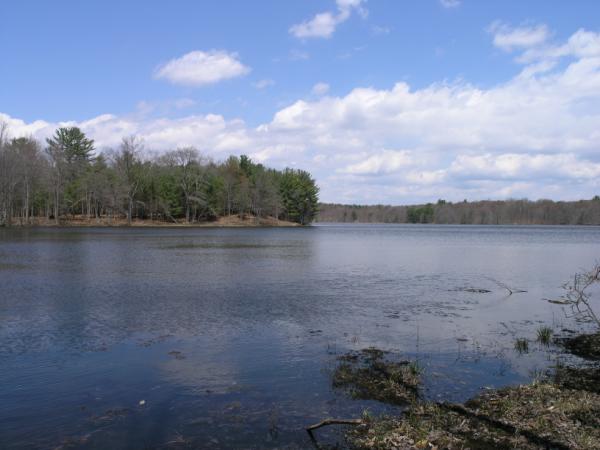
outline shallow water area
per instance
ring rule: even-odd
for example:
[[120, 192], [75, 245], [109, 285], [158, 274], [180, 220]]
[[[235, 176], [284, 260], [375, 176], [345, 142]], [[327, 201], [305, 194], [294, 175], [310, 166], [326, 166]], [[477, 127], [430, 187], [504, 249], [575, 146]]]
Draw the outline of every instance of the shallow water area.
[[[543, 300], [561, 295], [561, 285], [575, 272], [590, 267], [600, 256], [600, 227], [529, 227], [370, 225], [320, 225], [303, 228], [225, 229], [168, 229], [52, 228], [0, 230], [0, 434], [1, 448], [156, 448], [201, 445], [210, 448], [305, 448], [311, 444], [304, 428], [327, 417], [359, 417], [365, 408], [376, 414], [393, 408], [373, 401], [354, 400], [331, 386], [331, 375], [339, 355], [373, 345], [419, 361], [424, 369], [424, 397], [461, 402], [484, 389], [528, 381], [553, 363], [554, 351], [534, 342], [537, 328], [547, 324], [557, 331], [572, 326], [560, 308]], [[342, 438], [339, 428], [318, 430], [322, 439], [334, 443]], [[530, 338], [529, 352], [521, 355], [513, 349], [515, 338]], [[527, 292], [508, 293], [506, 286]]]

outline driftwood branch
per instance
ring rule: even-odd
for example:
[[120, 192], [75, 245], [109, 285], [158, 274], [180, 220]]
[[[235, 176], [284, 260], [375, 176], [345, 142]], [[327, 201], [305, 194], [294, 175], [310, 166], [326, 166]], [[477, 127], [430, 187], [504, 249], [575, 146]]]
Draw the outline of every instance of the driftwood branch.
[[306, 430], [308, 433], [312, 442], [318, 447], [317, 442], [313, 434], [313, 431], [319, 428], [330, 425], [352, 425], [354, 426], [363, 424], [365, 422], [361, 419], [341, 419], [327, 418], [316, 424], [307, 427]]
[[437, 405], [442, 408], [448, 410], [453, 411], [466, 417], [480, 421], [513, 435], [520, 435], [524, 437], [529, 441], [544, 448], [550, 448], [558, 450], [568, 450], [570, 447], [560, 442], [555, 441], [551, 439], [540, 436], [526, 429], [520, 429], [509, 423], [469, 409], [459, 404], [443, 402], [438, 402]]
[[500, 287], [507, 290], [508, 291], [508, 295], [510, 296], [514, 293], [525, 293], [528, 291], [519, 289], [512, 288], [505, 283], [499, 281], [491, 277], [487, 277], [489, 280], [493, 282]]

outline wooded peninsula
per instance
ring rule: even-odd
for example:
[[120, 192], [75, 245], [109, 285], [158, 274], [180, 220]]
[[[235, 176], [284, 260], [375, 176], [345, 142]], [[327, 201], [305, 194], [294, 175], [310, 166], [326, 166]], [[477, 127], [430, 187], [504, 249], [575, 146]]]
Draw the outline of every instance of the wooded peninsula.
[[58, 128], [52, 137], [46, 140], [45, 145], [30, 137], [8, 138], [7, 126], [0, 123], [0, 226], [23, 225], [104, 225], [168, 224], [177, 225], [201, 224], [234, 225], [272, 225], [293, 224], [306, 225], [314, 220], [317, 210], [319, 189], [309, 173], [298, 169], [275, 170], [254, 162], [247, 156], [231, 156], [222, 163], [201, 156], [194, 147], [178, 148], [153, 158], [144, 157], [142, 141], [135, 137], [125, 137], [118, 148], [96, 153], [94, 142], [77, 127]]

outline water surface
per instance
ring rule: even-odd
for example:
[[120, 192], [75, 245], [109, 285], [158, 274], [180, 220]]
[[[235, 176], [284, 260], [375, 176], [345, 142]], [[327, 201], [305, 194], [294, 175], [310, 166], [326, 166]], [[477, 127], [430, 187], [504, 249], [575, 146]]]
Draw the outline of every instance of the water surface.
[[[278, 229], [0, 229], [0, 448], [165, 448], [189, 445], [210, 448], [305, 448], [310, 445], [303, 427], [327, 417], [358, 417], [365, 408], [377, 413], [387, 408], [374, 402], [358, 401], [332, 389], [330, 377], [338, 356], [347, 351], [374, 346], [417, 359], [425, 369], [425, 397], [461, 402], [484, 388], [524, 382], [552, 363], [553, 352], [533, 345], [530, 354], [520, 355], [512, 350], [515, 337], [535, 338], [536, 327], [545, 323], [556, 329], [573, 326], [560, 309], [542, 300], [560, 295], [560, 286], [573, 272], [590, 267], [600, 256], [600, 227], [511, 227], [376, 225], [322, 225], [304, 228]], [[322, 437], [334, 443], [341, 435], [334, 430], [323, 430]], [[503, 285], [528, 291], [509, 296]], [[487, 289], [487, 294], [468, 292], [468, 288]]]

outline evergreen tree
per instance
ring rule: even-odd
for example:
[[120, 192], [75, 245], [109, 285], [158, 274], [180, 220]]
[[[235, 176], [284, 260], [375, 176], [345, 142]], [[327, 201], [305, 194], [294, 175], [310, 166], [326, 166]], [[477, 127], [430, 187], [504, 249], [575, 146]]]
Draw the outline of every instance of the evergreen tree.
[[287, 219], [304, 225], [311, 223], [314, 219], [318, 211], [318, 195], [319, 189], [314, 181], [308, 172], [302, 170], [286, 169], [281, 177], [280, 186], [280, 191], [285, 213]]

